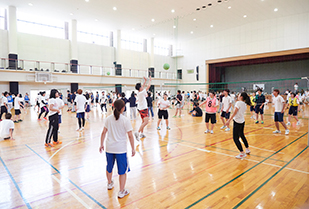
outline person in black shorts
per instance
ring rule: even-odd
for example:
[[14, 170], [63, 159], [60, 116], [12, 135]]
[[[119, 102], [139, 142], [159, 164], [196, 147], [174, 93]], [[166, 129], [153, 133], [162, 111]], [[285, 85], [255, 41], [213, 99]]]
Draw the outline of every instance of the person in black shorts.
[[162, 119], [163, 117], [166, 122], [167, 130], [171, 130], [170, 129], [168, 121], [168, 112], [167, 110], [170, 106], [170, 102], [169, 102], [167, 94], [164, 94], [163, 99], [161, 99], [159, 100], [157, 105], [159, 110], [158, 111], [158, 117], [159, 119], [157, 125], [157, 130], [161, 130], [160, 125]]
[[256, 95], [256, 105], [255, 109], [256, 117], [256, 122], [255, 122], [256, 124], [259, 123], [258, 116], [260, 113], [261, 117], [261, 124], [264, 124], [263, 118], [264, 110], [264, 106], [266, 99], [265, 101], [265, 97], [262, 93], [262, 89], [258, 89], [258, 95]]

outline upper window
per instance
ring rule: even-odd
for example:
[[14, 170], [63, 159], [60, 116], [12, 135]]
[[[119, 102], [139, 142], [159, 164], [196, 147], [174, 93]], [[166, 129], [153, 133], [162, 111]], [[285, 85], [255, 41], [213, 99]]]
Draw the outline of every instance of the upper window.
[[0, 9], [0, 29], [4, 30], [5, 28], [5, 9], [1, 8]]
[[121, 39], [121, 48], [131, 50], [138, 51], [142, 52], [143, 50], [143, 39], [141, 38], [128, 35], [123, 35]]
[[77, 41], [81, 42], [92, 43], [96, 44], [101, 45], [109, 46], [110, 45], [110, 41], [108, 32], [102, 33], [100, 34], [88, 32], [82, 31], [77, 31]]
[[17, 28], [18, 32], [33, 34], [38, 35], [51, 37], [64, 39], [65, 37], [64, 21], [59, 21], [52, 19], [46, 19], [44, 18], [31, 15], [22, 13], [17, 13]]
[[164, 43], [156, 42], [155, 40], [154, 47], [154, 54], [168, 56], [169, 52], [169, 45]]

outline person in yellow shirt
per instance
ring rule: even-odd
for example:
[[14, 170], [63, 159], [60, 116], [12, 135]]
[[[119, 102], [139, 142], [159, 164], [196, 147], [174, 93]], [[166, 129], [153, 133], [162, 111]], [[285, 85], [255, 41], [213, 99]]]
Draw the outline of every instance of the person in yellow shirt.
[[291, 96], [288, 100], [288, 103], [290, 107], [289, 110], [288, 120], [287, 125], [291, 125], [290, 121], [291, 119], [291, 115], [293, 115], [293, 116], [296, 120], [297, 121], [296, 125], [300, 125], [300, 124], [299, 120], [297, 116], [298, 111], [299, 101], [297, 97], [296, 99], [296, 95], [293, 91], [291, 94]]
[[253, 92], [251, 97], [250, 98], [251, 102], [250, 109], [251, 115], [251, 119], [255, 119], [254, 115], [255, 113], [255, 108], [256, 102], [255, 104], [256, 98], [255, 100], [256, 96], [256, 94], [257, 93]]

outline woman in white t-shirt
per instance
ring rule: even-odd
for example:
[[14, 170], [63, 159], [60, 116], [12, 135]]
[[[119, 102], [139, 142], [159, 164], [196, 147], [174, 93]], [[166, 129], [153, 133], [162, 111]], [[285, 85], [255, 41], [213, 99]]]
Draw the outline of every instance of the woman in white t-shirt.
[[77, 95], [74, 101], [76, 108], [75, 106], [76, 112], [76, 117], [78, 118], [78, 122], [79, 128], [78, 127], [77, 131], [81, 131], [84, 130], [85, 120], [86, 100], [87, 101], [85, 96], [81, 94], [84, 92], [80, 89], [77, 90]]
[[109, 190], [113, 189], [114, 185], [112, 178], [113, 174], [112, 173], [115, 161], [116, 159], [117, 163], [119, 178], [120, 190], [118, 194], [118, 198], [122, 198], [129, 194], [129, 190], [125, 189], [126, 177], [126, 173], [130, 171], [129, 165], [127, 157], [127, 135], [128, 135], [132, 151], [132, 157], [135, 155], [134, 140], [132, 131], [133, 129], [129, 119], [122, 114], [125, 108], [125, 104], [123, 100], [116, 100], [114, 103], [114, 113], [106, 119], [103, 131], [101, 135], [101, 142], [99, 150], [101, 154], [104, 150], [104, 142], [106, 137], [106, 147], [105, 147], [107, 163], [106, 172], [108, 183], [107, 188]]
[[17, 95], [14, 100], [14, 108], [15, 110], [14, 123], [22, 122], [21, 117], [20, 119], [21, 113], [20, 107], [21, 109], [21, 107], [24, 108], [24, 105], [22, 103], [22, 96], [21, 94], [17, 94]]
[[[246, 109], [246, 104], [251, 106], [251, 101], [249, 96], [248, 96], [246, 92], [242, 92], [238, 97], [238, 100], [235, 105], [235, 109], [231, 118], [225, 123], [229, 123], [232, 118], [234, 120], [233, 133], [233, 140], [240, 152], [240, 154], [236, 156], [236, 158], [241, 159], [247, 156], [245, 155], [250, 153], [248, 142], [244, 134], [245, 119], [244, 116]], [[240, 136], [246, 148], [246, 151], [244, 152], [241, 144], [239, 140]]]
[[[54, 147], [54, 145], [58, 144], [62, 144], [62, 142], [58, 141], [58, 137], [59, 119], [58, 115], [60, 112], [60, 107], [58, 106], [57, 99], [56, 99], [59, 95], [58, 90], [54, 89], [52, 89], [50, 93], [49, 106], [49, 128], [46, 135], [45, 146], [48, 147]], [[51, 142], [51, 137], [53, 137], [53, 145]]]
[[158, 111], [158, 117], [159, 119], [157, 125], [157, 130], [161, 130], [160, 125], [160, 123], [161, 121], [163, 117], [166, 122], [167, 130], [170, 130], [168, 119], [168, 112], [167, 110], [170, 106], [170, 101], [168, 100], [168, 96], [169, 95], [165, 94], [163, 96], [164, 99], [160, 99], [158, 102], [157, 106], [159, 110]]

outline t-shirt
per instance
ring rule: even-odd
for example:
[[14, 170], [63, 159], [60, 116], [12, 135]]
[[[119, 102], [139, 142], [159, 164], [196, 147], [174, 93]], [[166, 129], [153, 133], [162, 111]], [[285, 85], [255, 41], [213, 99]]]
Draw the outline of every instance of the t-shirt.
[[24, 98], [25, 101], [29, 101], [29, 98], [26, 94]]
[[46, 105], [47, 102], [44, 96], [39, 96], [38, 100], [39, 99], [40, 108], [41, 107], [47, 106]]
[[[181, 103], [182, 99], [183, 98], [181, 94], [179, 94], [175, 97], [178, 99], [176, 102], [177, 103]], [[180, 102], [177, 101], [179, 100]]]
[[246, 103], [242, 101], [237, 101], [235, 105], [235, 108], [239, 109], [238, 110], [238, 111], [234, 117], [234, 121], [236, 121], [237, 123], [241, 123], [240, 124], [245, 122], [244, 113], [245, 115], [246, 107]]
[[20, 108], [20, 104], [18, 103], [22, 101], [22, 99], [18, 97], [16, 97], [14, 101], [14, 109], [17, 110], [15, 109], [19, 110]]
[[196, 115], [194, 116], [202, 116], [203, 114], [203, 113], [200, 107], [198, 105], [197, 107], [192, 110], [195, 111], [196, 111]]
[[8, 99], [6, 97], [2, 97], [1, 106], [5, 106], [3, 105], [8, 103]]
[[170, 106], [170, 101], [162, 99], [160, 99], [159, 102], [159, 108], [161, 109], [166, 108]]
[[136, 98], [134, 97], [130, 97], [129, 99], [130, 103], [130, 107], [136, 107]]
[[106, 104], [107, 100], [106, 96], [104, 95], [102, 95], [100, 101], [101, 104]]
[[76, 104], [77, 108], [76, 113], [81, 113], [85, 112], [85, 108], [86, 100], [85, 96], [81, 95], [77, 95], [74, 101], [75, 103], [76, 101]]
[[137, 108], [138, 110], [142, 110], [147, 109], [147, 103], [146, 99], [147, 95], [146, 89], [145, 89], [142, 91], [138, 92], [137, 97], [138, 95], [138, 104]]
[[229, 106], [232, 102], [232, 100], [230, 96], [226, 96], [228, 97], [223, 97], [222, 99], [223, 107], [223, 111], [226, 112], [229, 107]]
[[[53, 109], [55, 109], [59, 110], [59, 105], [58, 107], [57, 99], [53, 98], [50, 98], [49, 100], [49, 104], [50, 106], [53, 105]], [[57, 111], [52, 111], [50, 108], [49, 115], [50, 116], [51, 116], [57, 113]]]
[[284, 102], [285, 102], [283, 98], [279, 95], [277, 97], [273, 97], [273, 101], [275, 108], [275, 112], [281, 112], [283, 108]]
[[10, 129], [14, 129], [14, 122], [12, 120], [6, 119], [1, 122], [0, 123], [0, 138], [8, 138], [10, 135]]
[[296, 84], [294, 86], [294, 88], [297, 92], [298, 88], [298, 85]]
[[149, 107], [153, 107], [152, 101], [153, 101], [152, 97], [148, 97], [146, 98], [147, 102], [147, 106]]
[[265, 103], [266, 99], [265, 101], [265, 96], [263, 94], [259, 95], [257, 93], [256, 98], [256, 104], [260, 106], [261, 105], [264, 103]]
[[233, 102], [234, 100], [235, 102], [235, 96], [236, 98], [235, 94], [231, 94], [230, 96]]
[[104, 127], [108, 129], [106, 140], [106, 152], [109, 153], [118, 153], [118, 154], [127, 152], [127, 134], [128, 132], [133, 130], [130, 120], [126, 117], [121, 114], [118, 120], [113, 116], [115, 115], [111, 115], [106, 119]]
[[56, 98], [57, 107], [58, 107], [60, 111], [61, 112], [57, 114], [62, 115], [62, 110], [60, 108], [64, 106], [64, 104], [63, 100], [58, 97], [59, 98]]

